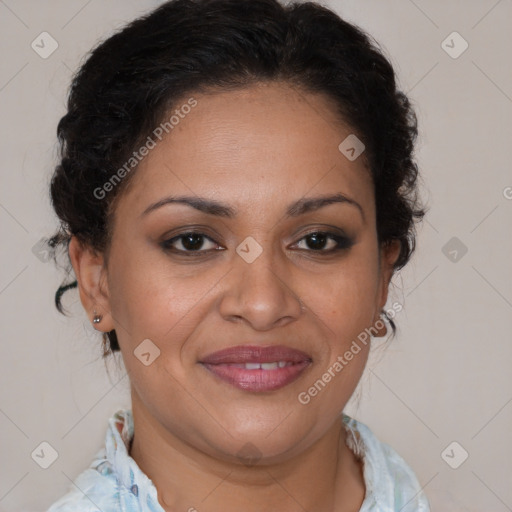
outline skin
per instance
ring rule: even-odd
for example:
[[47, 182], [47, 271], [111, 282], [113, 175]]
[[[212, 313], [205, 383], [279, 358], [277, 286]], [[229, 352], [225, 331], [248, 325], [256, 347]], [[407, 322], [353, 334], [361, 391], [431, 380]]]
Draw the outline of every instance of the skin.
[[[116, 330], [124, 362], [130, 378], [135, 434], [130, 454], [157, 487], [159, 500], [165, 510], [222, 512], [271, 510], [328, 512], [333, 510], [358, 511], [366, 493], [361, 464], [347, 446], [340, 415], [364, 371], [369, 349], [369, 343], [305, 406], [298, 401], [298, 394], [309, 389], [364, 330], [374, 325], [385, 305], [393, 267], [399, 251], [399, 242], [378, 248], [373, 187], [363, 156], [350, 162], [337, 147], [353, 131], [336, 115], [333, 103], [323, 95], [302, 92], [283, 83], [261, 83], [242, 90], [193, 95], [199, 103], [141, 163], [128, 188], [119, 199], [114, 214], [114, 227], [108, 259], [72, 238], [69, 249], [83, 304], [92, 321], [93, 309], [104, 315], [98, 330]], [[218, 379], [197, 362], [206, 355], [228, 346], [285, 344], [310, 354], [313, 362], [298, 379], [277, 391], [259, 393], [243, 391]], [[146, 207], [172, 194], [198, 196], [216, 200], [237, 210], [237, 215], [230, 219], [201, 212], [182, 204], [168, 204], [143, 216]], [[334, 203], [291, 219], [284, 216], [288, 205], [298, 200], [336, 193], [343, 194], [359, 204], [363, 213], [351, 203]], [[197, 257], [164, 251], [160, 243], [192, 228], [208, 236], [195, 246], [204, 253]], [[330, 255], [324, 253], [337, 244], [328, 237], [323, 244], [305, 236], [315, 229], [353, 237], [354, 244]], [[250, 264], [237, 254], [236, 247], [249, 235], [263, 248], [259, 257]], [[161, 354], [147, 367], [132, 353], [141, 342], [149, 337]], [[245, 464], [237, 453], [249, 442], [260, 458], [255, 465]], [[188, 249], [182, 237], [172, 244], [176, 251]]]

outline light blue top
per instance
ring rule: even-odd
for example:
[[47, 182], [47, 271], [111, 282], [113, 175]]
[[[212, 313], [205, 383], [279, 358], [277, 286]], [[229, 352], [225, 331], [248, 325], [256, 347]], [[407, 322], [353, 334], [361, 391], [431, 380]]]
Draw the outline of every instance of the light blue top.
[[[48, 512], [165, 512], [158, 501], [156, 487], [128, 453], [134, 430], [133, 419], [131, 409], [120, 409], [110, 418], [106, 436], [106, 444], [95, 456], [90, 466], [77, 476], [70, 491], [49, 507]], [[366, 493], [360, 512], [430, 512], [428, 501], [420, 486], [414, 473], [402, 458], [388, 445], [378, 440], [368, 427], [362, 423], [343, 414], [344, 425], [349, 433], [346, 443], [355, 454], [363, 458]]]

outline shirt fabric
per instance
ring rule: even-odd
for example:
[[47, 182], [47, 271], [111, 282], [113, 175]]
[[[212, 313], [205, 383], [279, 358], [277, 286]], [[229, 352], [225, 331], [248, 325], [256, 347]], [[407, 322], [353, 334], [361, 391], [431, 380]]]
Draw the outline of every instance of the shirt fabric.
[[[119, 409], [109, 420], [104, 448], [98, 451], [89, 467], [77, 476], [70, 491], [49, 507], [48, 512], [165, 512], [158, 500], [156, 487], [129, 454], [130, 445], [134, 431], [133, 417], [131, 409]], [[430, 512], [428, 501], [420, 486], [414, 473], [401, 456], [392, 448], [378, 439], [367, 426], [343, 413], [343, 423], [348, 433], [347, 444], [352, 451], [363, 460], [363, 470], [366, 492], [360, 512]]]

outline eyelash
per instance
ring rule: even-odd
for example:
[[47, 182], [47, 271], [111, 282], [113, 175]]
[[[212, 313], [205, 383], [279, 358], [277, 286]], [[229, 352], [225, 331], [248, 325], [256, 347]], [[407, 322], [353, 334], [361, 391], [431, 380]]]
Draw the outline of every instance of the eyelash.
[[[328, 239], [334, 240], [336, 242], [336, 246], [328, 250], [300, 249], [309, 252], [321, 254], [330, 255], [350, 248], [354, 243], [353, 239], [332, 232], [316, 230], [305, 234], [295, 245], [310, 236], [315, 235], [326, 235]], [[201, 250], [196, 251], [186, 250], [179, 250], [172, 247], [173, 243], [184, 238], [189, 235], [196, 235], [204, 238], [218, 245], [212, 238], [201, 232], [191, 230], [182, 233], [162, 242], [161, 245], [165, 251], [184, 255], [187, 257], [198, 257], [213, 250]], [[212, 249], [215, 251], [220, 249]]]

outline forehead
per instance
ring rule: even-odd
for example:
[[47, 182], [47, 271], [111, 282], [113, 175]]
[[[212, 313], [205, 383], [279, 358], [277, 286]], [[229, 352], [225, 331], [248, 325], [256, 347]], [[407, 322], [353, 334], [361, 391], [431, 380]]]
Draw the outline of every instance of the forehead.
[[[173, 119], [161, 141], [153, 135], [155, 144], [138, 166], [129, 188], [119, 203], [127, 208], [126, 214], [144, 211], [149, 203], [157, 201], [166, 195], [185, 194], [211, 198], [234, 205], [238, 211], [260, 206], [267, 209], [277, 204], [287, 204], [303, 196], [340, 192], [354, 198], [373, 213], [373, 189], [371, 177], [365, 163], [364, 155], [351, 162], [339, 149], [340, 143], [352, 134], [351, 127], [342, 122], [333, 102], [321, 94], [311, 94], [282, 83], [265, 83], [233, 91], [191, 94], [176, 103], [166, 119]], [[196, 102], [194, 107], [181, 109], [180, 106], [191, 104], [191, 98]]]

